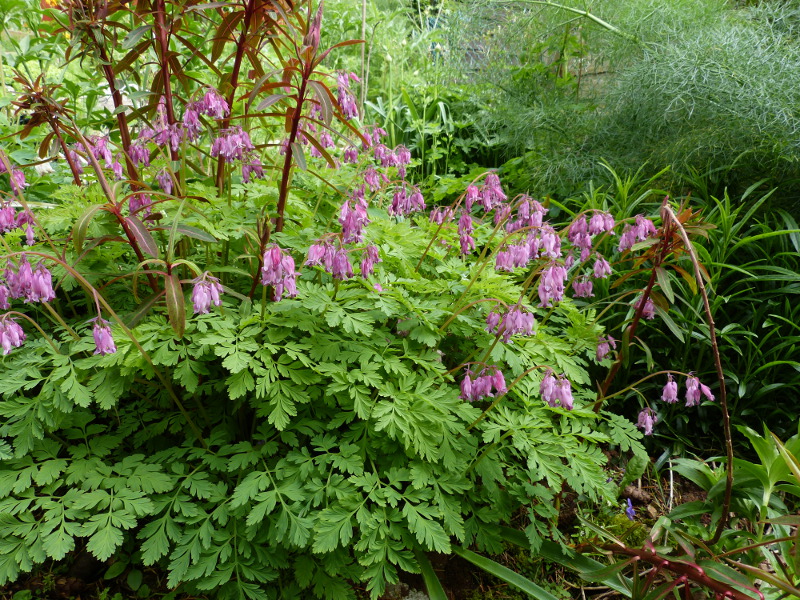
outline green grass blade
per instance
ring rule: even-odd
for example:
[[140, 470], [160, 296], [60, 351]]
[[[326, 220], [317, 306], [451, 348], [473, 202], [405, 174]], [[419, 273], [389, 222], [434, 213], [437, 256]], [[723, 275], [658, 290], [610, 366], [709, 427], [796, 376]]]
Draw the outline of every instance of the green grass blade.
[[426, 588], [430, 600], [448, 600], [442, 585], [425, 553], [419, 549], [415, 549], [415, 556], [420, 566], [421, 572]]
[[557, 598], [525, 577], [514, 571], [490, 559], [463, 548], [455, 546], [452, 549], [454, 553], [490, 574], [521, 590], [538, 600], [557, 600]]

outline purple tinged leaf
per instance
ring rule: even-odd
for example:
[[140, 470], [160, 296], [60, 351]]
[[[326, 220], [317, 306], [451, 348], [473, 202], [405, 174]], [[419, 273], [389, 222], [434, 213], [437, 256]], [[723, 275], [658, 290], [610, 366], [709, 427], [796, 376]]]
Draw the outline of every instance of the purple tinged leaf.
[[136, 217], [130, 216], [125, 218], [125, 221], [129, 227], [134, 237], [142, 250], [154, 258], [158, 258], [158, 247], [151, 233], [142, 222]]
[[165, 288], [168, 317], [170, 324], [178, 338], [184, 337], [185, 325], [186, 318], [185, 311], [185, 301], [183, 291], [177, 273], [173, 273], [165, 278]]

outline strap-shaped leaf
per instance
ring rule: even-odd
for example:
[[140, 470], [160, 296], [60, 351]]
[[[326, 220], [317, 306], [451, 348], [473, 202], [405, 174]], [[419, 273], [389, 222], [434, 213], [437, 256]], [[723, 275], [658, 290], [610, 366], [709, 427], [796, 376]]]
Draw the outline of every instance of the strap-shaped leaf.
[[176, 273], [172, 273], [165, 278], [165, 282], [166, 302], [169, 322], [177, 337], [181, 338], [184, 334], [186, 317], [185, 310], [185, 300], [180, 280]]
[[423, 551], [418, 548], [415, 551], [415, 556], [420, 566], [421, 572], [426, 588], [430, 600], [447, 600], [447, 596], [429, 560]]
[[74, 224], [72, 234], [75, 251], [79, 254], [82, 252], [88, 226], [93, 218], [96, 212], [104, 208], [104, 205], [94, 205], [87, 207]]
[[132, 48], [137, 44], [144, 34], [152, 28], [152, 25], [148, 24], [146, 25], [142, 25], [130, 31], [121, 44], [121, 48], [124, 50], [128, 50]]
[[129, 216], [124, 219], [134, 237], [142, 250], [154, 258], [158, 258], [158, 247], [151, 233], [141, 221], [137, 217]]
[[488, 573], [504, 581], [528, 594], [532, 597], [538, 600], [558, 600], [556, 597], [525, 577], [514, 571], [486, 557], [477, 554], [467, 549], [461, 547], [453, 546], [453, 552]]

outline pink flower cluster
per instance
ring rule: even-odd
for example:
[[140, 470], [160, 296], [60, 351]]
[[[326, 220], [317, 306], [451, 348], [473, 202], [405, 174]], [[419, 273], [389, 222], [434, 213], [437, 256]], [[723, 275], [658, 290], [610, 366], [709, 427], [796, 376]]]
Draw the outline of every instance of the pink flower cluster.
[[404, 216], [411, 213], [420, 211], [425, 209], [425, 202], [420, 190], [417, 186], [413, 186], [410, 195], [407, 193], [407, 189], [404, 182], [394, 193], [392, 202], [388, 210], [389, 215], [394, 216]]
[[458, 229], [460, 245], [460, 250], [462, 255], [466, 255], [476, 248], [475, 241], [472, 235], [474, 229], [474, 225], [472, 217], [468, 211], [464, 208], [458, 222]]
[[540, 300], [540, 307], [551, 307], [553, 304], [561, 301], [563, 297], [564, 287], [567, 277], [567, 272], [565, 267], [555, 262], [543, 270], [539, 281], [538, 292]]
[[33, 215], [27, 210], [22, 210], [18, 214], [12, 203], [0, 203], [0, 234], [10, 232], [24, 227], [26, 235], [26, 243], [30, 246], [35, 244], [35, 235], [32, 226], [35, 221]]
[[482, 369], [477, 376], [473, 373], [471, 369], [468, 369], [460, 386], [461, 391], [460, 398], [470, 402], [477, 401], [487, 397], [505, 394], [507, 390], [505, 379], [502, 373], [498, 367], [488, 367]]
[[295, 269], [295, 263], [293, 258], [289, 253], [274, 245], [265, 251], [263, 256], [262, 277], [262, 284], [272, 286], [274, 291], [273, 296], [274, 301], [280, 301], [284, 293], [289, 297], [295, 297], [297, 294], [296, 283], [296, 278], [299, 274]]
[[353, 73], [349, 73], [342, 71], [337, 74], [337, 81], [338, 85], [337, 94], [337, 100], [341, 110], [342, 114], [346, 119], [350, 119], [358, 117], [358, 108], [356, 100], [349, 87], [350, 80], [359, 82], [359, 78]]
[[5, 315], [0, 318], [0, 348], [2, 346], [3, 354], [7, 355], [11, 352], [12, 348], [20, 347], [26, 338], [26, 335], [20, 325], [14, 319], [7, 315]]
[[486, 319], [487, 325], [486, 330], [491, 333], [502, 336], [503, 342], [508, 343], [512, 335], [520, 335], [529, 336], [534, 334], [533, 330], [535, 322], [534, 316], [532, 313], [524, 311], [521, 306], [518, 304], [509, 309], [504, 316], [494, 310], [490, 312]]
[[211, 276], [207, 271], [200, 276], [193, 280], [194, 285], [191, 298], [193, 305], [193, 310], [195, 314], [208, 314], [212, 304], [217, 307], [221, 306], [221, 296], [223, 289], [218, 278]]
[[622, 252], [629, 249], [637, 242], [646, 240], [649, 237], [656, 234], [656, 229], [652, 221], [640, 214], [635, 217], [635, 223], [626, 225], [620, 238], [619, 247], [619, 251]]
[[[334, 279], [343, 280], [351, 278], [354, 274], [352, 265], [348, 256], [347, 250], [342, 246], [336, 247], [330, 241], [322, 240], [314, 244], [309, 248], [308, 257], [305, 263], [308, 266], [322, 266], [325, 271], [332, 275]], [[378, 259], [373, 261], [369, 258], [366, 265], [368, 269], [374, 268], [374, 262], [380, 262], [379, 256]], [[374, 256], [378, 249], [373, 246], [374, 250], [370, 250], [370, 256]], [[364, 264], [362, 261], [362, 275]], [[364, 275], [365, 278], [369, 275]]]
[[255, 149], [247, 132], [238, 126], [221, 131], [219, 137], [213, 140], [211, 151], [211, 156], [216, 157], [221, 156], [226, 162], [230, 163], [236, 160], [243, 160], [247, 154]]
[[339, 222], [342, 227], [342, 239], [343, 243], [361, 242], [363, 239], [363, 230], [370, 221], [367, 214], [368, 202], [366, 198], [364, 186], [362, 185], [354, 191], [349, 199], [345, 201], [340, 210]]
[[[690, 374], [687, 378], [686, 382], [685, 407], [691, 407], [699, 405], [703, 397], [710, 401], [714, 401], [715, 397], [708, 386], [702, 384], [696, 376]], [[658, 416], [650, 407], [646, 407], [640, 413], [638, 419], [637, 426], [643, 429], [645, 435], [652, 435], [653, 427], [658, 421]], [[666, 403], [673, 404], [678, 401], [678, 385], [673, 378], [672, 374], [668, 374], [668, 380], [662, 391], [661, 400]]]
[[548, 368], [540, 385], [540, 393], [543, 399], [549, 406], [554, 407], [559, 405], [567, 410], [572, 410], [574, 402], [570, 383], [566, 378], [561, 375], [555, 376], [552, 370]]
[[52, 277], [50, 271], [40, 262], [34, 269], [23, 254], [18, 269], [14, 272], [14, 265], [9, 261], [3, 275], [4, 282], [0, 282], [0, 308], [9, 309], [8, 298], [21, 299], [25, 302], [46, 302], [55, 299], [55, 294], [52, 284]]

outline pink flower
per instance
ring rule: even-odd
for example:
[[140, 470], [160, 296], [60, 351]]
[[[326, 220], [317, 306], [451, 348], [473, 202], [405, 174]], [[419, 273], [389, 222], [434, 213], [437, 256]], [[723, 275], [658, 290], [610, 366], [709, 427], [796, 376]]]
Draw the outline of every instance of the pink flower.
[[146, 167], [150, 165], [150, 152], [146, 146], [139, 142], [133, 142], [129, 148], [129, 155], [132, 162], [138, 167], [142, 166]]
[[543, 399], [549, 406], [554, 407], [559, 405], [567, 410], [572, 410], [574, 402], [570, 382], [564, 377], [560, 375], [556, 378], [551, 369], [547, 369], [544, 377], [540, 385], [540, 393]]
[[611, 274], [612, 270], [610, 265], [604, 257], [598, 253], [597, 258], [595, 262], [593, 270], [593, 274], [595, 278], [605, 278]]
[[273, 286], [274, 290], [273, 299], [276, 301], [280, 301], [284, 293], [289, 297], [294, 297], [297, 295], [296, 284], [296, 278], [299, 273], [295, 271], [295, 265], [293, 257], [276, 245], [274, 245], [265, 251], [263, 256], [262, 277], [262, 284]]
[[353, 73], [349, 74], [342, 71], [337, 76], [338, 87], [337, 94], [337, 100], [343, 116], [347, 119], [357, 118], [359, 113], [356, 101], [349, 88], [349, 79], [357, 79]]
[[471, 402], [477, 401], [487, 397], [493, 397], [496, 395], [501, 395], [507, 393], [507, 388], [504, 376], [498, 367], [489, 367], [482, 369], [476, 378], [470, 369], [468, 369], [460, 385], [461, 393], [460, 397], [465, 400]]
[[347, 252], [344, 248], [340, 248], [334, 255], [331, 273], [334, 279], [345, 280], [353, 277], [354, 273]]
[[540, 384], [540, 392], [542, 399], [552, 407], [556, 406], [556, 386], [557, 382], [552, 370], [548, 369]]
[[710, 401], [714, 401], [715, 397], [711, 391], [709, 387], [704, 384], [700, 383], [700, 390], [703, 395]]
[[699, 405], [701, 397], [700, 384], [699, 379], [696, 377], [691, 375], [687, 378], [686, 385], [686, 407], [690, 407]]
[[113, 340], [110, 327], [108, 322], [99, 317], [94, 320], [93, 335], [96, 346], [94, 354], [106, 355], [115, 353], [117, 349]]
[[539, 281], [538, 292], [540, 300], [540, 307], [550, 307], [554, 303], [560, 302], [563, 298], [564, 284], [567, 278], [566, 270], [563, 266], [553, 263], [543, 271]]
[[10, 186], [14, 193], [18, 195], [22, 194], [22, 190], [30, 184], [26, 184], [25, 176], [23, 171], [19, 169], [12, 169], [10, 177]]
[[490, 312], [487, 318], [487, 331], [501, 335], [504, 342], [508, 343], [512, 335], [523, 335], [528, 336], [533, 335], [533, 330], [535, 321], [532, 313], [524, 311], [520, 305], [515, 305], [508, 310], [500, 321], [500, 315], [494, 312]]
[[344, 152], [344, 160], [346, 163], [353, 164], [358, 162], [358, 149], [354, 146], [348, 146]]
[[474, 227], [471, 215], [465, 210], [462, 213], [458, 223], [458, 228], [460, 244], [461, 254], [466, 255], [475, 249], [475, 242], [472, 236]]
[[364, 180], [366, 184], [372, 192], [376, 191], [380, 189], [380, 182], [378, 173], [373, 167], [369, 167], [364, 174]]
[[143, 193], [135, 193], [129, 197], [128, 203], [129, 207], [129, 213], [132, 215], [137, 215], [140, 211], [143, 216], [149, 216], [151, 213], [151, 208], [152, 200], [149, 194]]
[[613, 216], [608, 213], [600, 212], [595, 212], [590, 219], [589, 224], [588, 233], [591, 235], [596, 235], [600, 233], [613, 230], [615, 223]]
[[372, 274], [376, 263], [382, 262], [379, 253], [378, 247], [371, 244], [366, 247], [361, 263], [361, 269], [362, 277], [366, 279]]
[[0, 234], [12, 231], [18, 227], [19, 225], [17, 221], [16, 210], [10, 203], [0, 203]]
[[201, 113], [216, 119], [220, 119], [228, 115], [230, 111], [227, 101], [213, 88], [209, 87], [201, 100], [194, 104], [194, 109]]
[[603, 360], [607, 357], [610, 352], [612, 348], [616, 349], [616, 340], [612, 336], [608, 335], [609, 336], [601, 336], [596, 350], [596, 357], [598, 362]]
[[3, 354], [7, 355], [11, 352], [12, 348], [20, 347], [26, 338], [26, 336], [20, 325], [12, 318], [6, 315], [0, 318], [0, 348], [2, 346]]
[[678, 398], [678, 385], [674, 380], [672, 375], [668, 373], [668, 381], [665, 385], [662, 392], [662, 401], [671, 404], [677, 402]]
[[637, 427], [643, 429], [645, 435], [652, 435], [654, 425], [659, 421], [657, 414], [650, 408], [646, 406], [639, 414], [637, 423]]
[[242, 165], [242, 178], [244, 183], [249, 183], [252, 177], [258, 179], [263, 179], [265, 175], [263, 170], [263, 166], [259, 158], [255, 156], [249, 156], [251, 157], [246, 157]]
[[[642, 315], [645, 319], [650, 320], [655, 319], [655, 306], [651, 298], [648, 296], [644, 304], [642, 311]], [[635, 309], [638, 310], [641, 305], [642, 301], [642, 297], [640, 296], [635, 305]]]
[[173, 187], [173, 181], [171, 175], [167, 169], [161, 169], [156, 176], [159, 186], [163, 189], [166, 194], [171, 194]]
[[588, 277], [584, 276], [573, 281], [574, 298], [583, 298], [594, 297], [593, 290], [593, 283]]
[[0, 309], [6, 310], [10, 308], [9, 298], [11, 297], [11, 293], [8, 287], [4, 283], [0, 283]]
[[496, 173], [489, 173], [486, 177], [484, 184], [481, 190], [481, 195], [480, 199], [485, 211], [489, 211], [505, 201], [507, 197], [502, 189], [499, 178]]
[[469, 185], [466, 189], [464, 200], [464, 207], [467, 212], [471, 211], [474, 201], [478, 199], [480, 194], [479, 189], [473, 185]]
[[561, 240], [557, 233], [550, 225], [544, 225], [541, 230], [540, 237], [541, 239], [542, 255], [553, 259], [561, 257]]
[[186, 135], [186, 138], [191, 142], [195, 141], [199, 138], [203, 131], [203, 126], [199, 119], [199, 115], [198, 104], [190, 104], [186, 109], [183, 116], [183, 129]]
[[253, 151], [254, 147], [247, 132], [246, 133], [240, 126], [221, 131], [219, 136], [212, 142], [211, 155], [215, 157], [220, 156], [227, 162], [232, 162], [235, 160], [242, 160], [247, 152]]
[[199, 277], [193, 280], [194, 286], [192, 293], [193, 310], [195, 314], [208, 314], [211, 304], [218, 307], [221, 306], [221, 296], [223, 289], [218, 278], [211, 276], [207, 271]]
[[451, 221], [453, 218], [453, 208], [448, 206], [443, 208], [441, 207], [435, 207], [431, 212], [429, 216], [430, 222], [440, 224]]
[[398, 165], [406, 165], [410, 164], [411, 160], [411, 152], [405, 146], [401, 145], [395, 149], [396, 161]]

